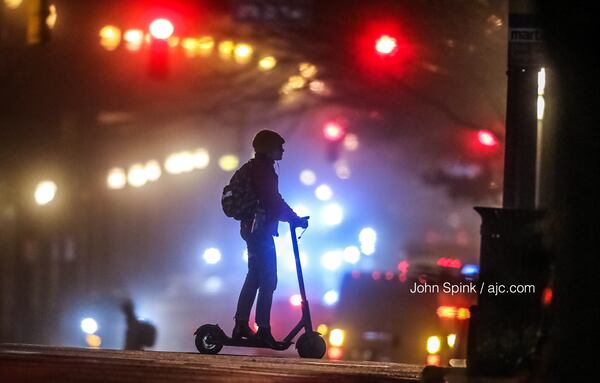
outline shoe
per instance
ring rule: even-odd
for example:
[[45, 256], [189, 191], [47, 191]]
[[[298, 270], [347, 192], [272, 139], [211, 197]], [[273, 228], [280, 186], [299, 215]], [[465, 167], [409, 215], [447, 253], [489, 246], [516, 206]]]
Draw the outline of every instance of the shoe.
[[270, 327], [259, 327], [258, 331], [257, 331], [255, 339], [263, 343], [269, 347], [269, 348], [277, 350], [281, 350], [285, 349], [282, 344], [274, 339], [271, 333]]
[[241, 338], [253, 339], [255, 336], [255, 334], [251, 329], [248, 324], [248, 320], [236, 320], [234, 328], [232, 332], [232, 339], [243, 339]]

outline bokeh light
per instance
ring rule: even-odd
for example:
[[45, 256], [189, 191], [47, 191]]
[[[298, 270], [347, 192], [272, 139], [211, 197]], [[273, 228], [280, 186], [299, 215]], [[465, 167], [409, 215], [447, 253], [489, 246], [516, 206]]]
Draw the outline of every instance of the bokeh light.
[[208, 264], [217, 264], [221, 259], [221, 251], [216, 248], [209, 248], [208, 250], [207, 248], [203, 254], [203, 257], [204, 261]]
[[35, 190], [34, 197], [35, 200], [38, 205], [45, 205], [51, 202], [55, 198], [57, 190], [57, 186], [56, 183], [50, 180], [46, 180], [38, 183]]
[[111, 189], [122, 189], [126, 186], [127, 182], [127, 178], [124, 168], [116, 167], [109, 170], [107, 177], [107, 186]]
[[239, 164], [239, 160], [237, 156], [233, 155], [223, 155], [219, 160], [219, 165], [222, 170], [227, 171], [232, 171], [238, 168]]
[[339, 293], [334, 290], [330, 290], [325, 293], [323, 297], [323, 301], [326, 305], [330, 306], [334, 305], [338, 302], [339, 298]]
[[324, 201], [330, 200], [333, 196], [333, 192], [330, 186], [325, 184], [322, 184], [316, 188], [315, 191], [315, 195], [319, 200]]
[[92, 318], [88, 317], [84, 319], [81, 322], [80, 326], [82, 331], [87, 334], [93, 334], [98, 330], [98, 326], [97, 321]]
[[119, 46], [121, 39], [121, 33], [120, 29], [116, 27], [111, 25], [107, 25], [102, 28], [99, 33], [100, 39], [100, 45], [106, 49], [110, 51], [115, 50]]
[[343, 208], [342, 210], [341, 206], [335, 203], [332, 203], [325, 206], [322, 210], [321, 217], [323, 221], [326, 225], [333, 226], [340, 224], [343, 220], [344, 216]]
[[273, 69], [277, 64], [277, 60], [272, 56], [268, 56], [261, 58], [258, 63], [258, 66], [261, 71], [269, 71]]
[[332, 271], [339, 269], [342, 263], [343, 257], [343, 252], [340, 250], [329, 251], [324, 253], [321, 258], [321, 265], [326, 269]]
[[307, 186], [313, 185], [316, 181], [317, 178], [315, 173], [312, 170], [308, 169], [304, 169], [300, 174], [300, 181], [305, 185], [309, 185]]
[[148, 180], [144, 166], [140, 164], [135, 164], [130, 167], [127, 174], [127, 180], [130, 185], [134, 187], [140, 187], [146, 184]]

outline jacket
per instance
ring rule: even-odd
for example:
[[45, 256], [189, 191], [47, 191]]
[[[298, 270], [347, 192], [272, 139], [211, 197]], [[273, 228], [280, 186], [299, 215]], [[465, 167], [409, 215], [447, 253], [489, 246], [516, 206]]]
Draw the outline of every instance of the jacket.
[[[278, 190], [278, 176], [274, 169], [274, 161], [261, 154], [256, 154], [254, 158], [247, 162], [251, 167], [252, 181], [252, 186], [255, 192], [259, 202], [258, 206], [266, 211], [265, 228], [265, 233], [271, 235], [278, 236], [277, 228], [279, 221], [292, 222], [300, 218], [298, 216], [284, 200]], [[241, 220], [241, 230], [242, 236], [250, 234], [253, 219]]]

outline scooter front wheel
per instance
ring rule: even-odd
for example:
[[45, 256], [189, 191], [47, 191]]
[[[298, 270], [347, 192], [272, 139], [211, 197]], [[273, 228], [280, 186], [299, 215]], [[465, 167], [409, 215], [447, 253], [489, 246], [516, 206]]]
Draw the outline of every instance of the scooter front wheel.
[[207, 324], [198, 328], [195, 333], [195, 343], [196, 347], [201, 354], [210, 354], [214, 355], [219, 353], [223, 346], [223, 345], [218, 343], [214, 343], [214, 340], [221, 338], [224, 334], [220, 327], [216, 325]]
[[326, 349], [326, 344], [324, 340], [321, 335], [317, 332], [303, 333], [298, 339], [296, 346], [299, 356], [303, 358], [308, 358], [321, 359], [325, 355]]

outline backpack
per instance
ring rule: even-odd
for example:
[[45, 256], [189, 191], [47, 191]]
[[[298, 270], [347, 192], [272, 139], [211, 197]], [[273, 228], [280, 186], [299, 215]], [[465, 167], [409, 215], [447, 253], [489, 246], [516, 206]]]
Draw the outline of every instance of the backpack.
[[230, 181], [223, 189], [221, 201], [222, 208], [226, 216], [239, 220], [248, 219], [253, 217], [256, 208], [258, 204], [258, 199], [252, 187], [252, 166], [248, 162], [235, 172]]

